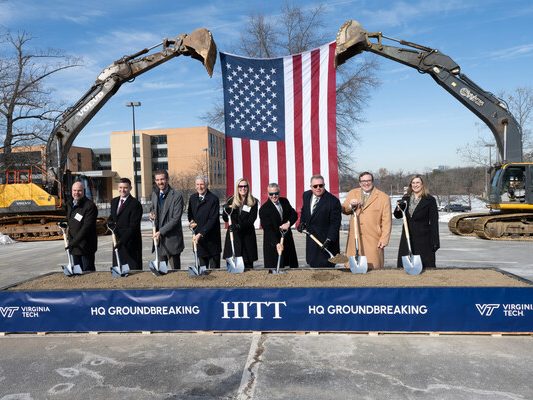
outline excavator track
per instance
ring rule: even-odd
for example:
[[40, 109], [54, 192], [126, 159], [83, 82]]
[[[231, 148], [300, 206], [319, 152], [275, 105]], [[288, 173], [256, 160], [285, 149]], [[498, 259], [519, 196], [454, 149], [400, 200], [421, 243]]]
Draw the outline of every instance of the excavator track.
[[475, 222], [478, 218], [490, 215], [490, 214], [486, 212], [484, 213], [472, 213], [460, 214], [452, 217], [448, 223], [449, 230], [454, 234], [461, 236], [475, 236], [474, 228]]
[[496, 214], [478, 218], [475, 222], [474, 227], [474, 231], [477, 236], [484, 239], [493, 240], [503, 240], [507, 241], [511, 240], [524, 241], [533, 241], [533, 213], [517, 213], [515, 214]]
[[[63, 215], [50, 215], [19, 215], [0, 218], [0, 233], [8, 236], [14, 240], [27, 242], [36, 241], [43, 241], [58, 240], [62, 239], [62, 233], [56, 223], [66, 220]], [[105, 235], [107, 230], [105, 218], [97, 218], [97, 235]]]

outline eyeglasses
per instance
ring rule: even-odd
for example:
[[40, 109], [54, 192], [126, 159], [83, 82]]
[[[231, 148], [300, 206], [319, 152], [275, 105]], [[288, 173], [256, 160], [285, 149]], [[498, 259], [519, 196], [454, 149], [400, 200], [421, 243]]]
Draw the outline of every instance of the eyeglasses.
[[271, 197], [275, 196], [279, 196], [280, 192], [270, 192], [267, 194]]
[[371, 180], [361, 180], [358, 182], [363, 183], [370, 183], [373, 181]]
[[248, 185], [238, 185], [238, 188], [241, 189], [248, 188]]
[[318, 188], [322, 188], [326, 185], [324, 184], [314, 184], [316, 185], [312, 185], [312, 188], [316, 189]]

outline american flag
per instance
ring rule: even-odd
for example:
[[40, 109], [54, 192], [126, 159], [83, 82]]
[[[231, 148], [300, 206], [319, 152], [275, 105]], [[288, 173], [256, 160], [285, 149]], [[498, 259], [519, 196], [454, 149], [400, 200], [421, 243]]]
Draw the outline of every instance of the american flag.
[[236, 179], [247, 178], [251, 187], [251, 193], [264, 204], [267, 200], [267, 184], [276, 181], [280, 186], [282, 196], [287, 197], [298, 212], [302, 205], [302, 192], [308, 190], [311, 176], [318, 173], [324, 176], [327, 189], [337, 196], [339, 188], [336, 131], [336, 78], [334, 66], [335, 42], [304, 53], [275, 59], [253, 59], [220, 53], [224, 93], [227, 169], [227, 196], [233, 195]]

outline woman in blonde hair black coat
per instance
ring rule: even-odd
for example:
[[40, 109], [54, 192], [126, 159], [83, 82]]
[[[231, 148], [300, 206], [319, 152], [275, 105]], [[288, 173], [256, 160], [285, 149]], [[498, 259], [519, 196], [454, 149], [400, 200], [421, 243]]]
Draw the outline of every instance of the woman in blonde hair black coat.
[[224, 207], [223, 218], [227, 223], [231, 217], [231, 225], [228, 229], [226, 235], [223, 257], [227, 258], [232, 256], [232, 249], [230, 239], [230, 228], [233, 232], [235, 252], [235, 256], [242, 256], [245, 268], [253, 268], [253, 262], [258, 260], [257, 242], [254, 223], [258, 214], [258, 200], [253, 197], [250, 193], [249, 184], [246, 179], [242, 178], [237, 181], [234, 197], [230, 197]]
[[[402, 213], [400, 207], [404, 209], [408, 223], [409, 233], [411, 240], [412, 253], [421, 257], [422, 264], [424, 268], [436, 268], [435, 254], [440, 246], [438, 222], [438, 210], [436, 201], [434, 197], [430, 195], [428, 190], [424, 183], [422, 176], [416, 174], [411, 180], [406, 195], [399, 201], [394, 213], [395, 218], [402, 218]], [[402, 256], [408, 255], [408, 248], [405, 230], [402, 228], [397, 264], [398, 269], [402, 267]]]

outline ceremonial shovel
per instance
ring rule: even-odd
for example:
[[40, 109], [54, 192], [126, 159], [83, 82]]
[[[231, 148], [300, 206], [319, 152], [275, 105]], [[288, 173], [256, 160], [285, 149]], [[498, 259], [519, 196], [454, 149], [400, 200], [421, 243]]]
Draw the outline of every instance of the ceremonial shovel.
[[[158, 276], [167, 274], [168, 270], [167, 262], [163, 261], [159, 261], [158, 248], [158, 243], [157, 239], [153, 236], [153, 242], [155, 250], [155, 260], [149, 262], [149, 267], [153, 274]], [[154, 236], [156, 232], [155, 223], [156, 221], [152, 220], [152, 232]]]
[[190, 228], [193, 236], [192, 245], [193, 253], [195, 261], [195, 265], [193, 266], [189, 266], [188, 269], [189, 276], [196, 276], [207, 275], [207, 267], [205, 266], [199, 266], [197, 252], [197, 245], [195, 241], [194, 242], [195, 230], [192, 228]]
[[227, 271], [231, 273], [240, 273], [244, 272], [244, 262], [242, 256], [238, 257], [235, 256], [234, 241], [234, 237], [233, 233], [231, 229], [232, 224], [231, 219], [231, 212], [229, 215], [224, 209], [224, 212], [229, 216], [228, 220], [230, 232], [229, 231], [232, 253], [232, 257], [226, 258], [227, 266]]
[[402, 256], [402, 261], [403, 267], [406, 273], [412, 275], [417, 275], [421, 273], [423, 267], [420, 255], [413, 255], [410, 242], [410, 238], [408, 224], [405, 212], [401, 207], [398, 207], [402, 213], [403, 224], [409, 253], [408, 256]]
[[68, 224], [64, 221], [58, 222], [58, 226], [61, 230], [63, 235], [64, 243], [66, 248], [66, 252], [68, 259], [68, 265], [62, 265], [63, 272], [66, 276], [81, 275], [82, 271], [80, 265], [74, 265], [73, 258], [68, 248], [69, 242], [67, 236]]
[[355, 256], [349, 256], [349, 263], [350, 269], [353, 274], [358, 273], [362, 274], [367, 273], [368, 269], [368, 264], [366, 256], [359, 256], [359, 244], [358, 246], [359, 239], [359, 225], [356, 211], [357, 210], [353, 209], [353, 222], [354, 226], [355, 246]]
[[281, 234], [281, 238], [279, 243], [276, 247], [278, 254], [277, 266], [275, 270], [271, 269], [270, 268], [269, 273], [274, 274], [283, 274], [284, 272], [285, 271], [280, 271], [280, 267], [283, 250], [283, 244], [284, 238], [286, 231], [280, 229]]
[[113, 251], [114, 251], [117, 264], [116, 267], [114, 264], [111, 268], [112, 276], [113, 278], [120, 277], [124, 277], [129, 275], [130, 269], [128, 264], [122, 265], [120, 261], [119, 252], [117, 245], [117, 241], [115, 233], [116, 224], [113, 222], [108, 222], [107, 227], [109, 231], [111, 231], [112, 235]]
[[328, 260], [330, 263], [337, 264], [344, 264], [348, 262], [348, 258], [343, 254], [338, 254], [334, 256], [327, 248], [323, 246], [323, 243], [322, 243], [313, 235], [306, 230], [304, 229], [303, 228], [302, 232], [309, 236], [311, 239], [325, 251], [327, 252], [330, 257]]

